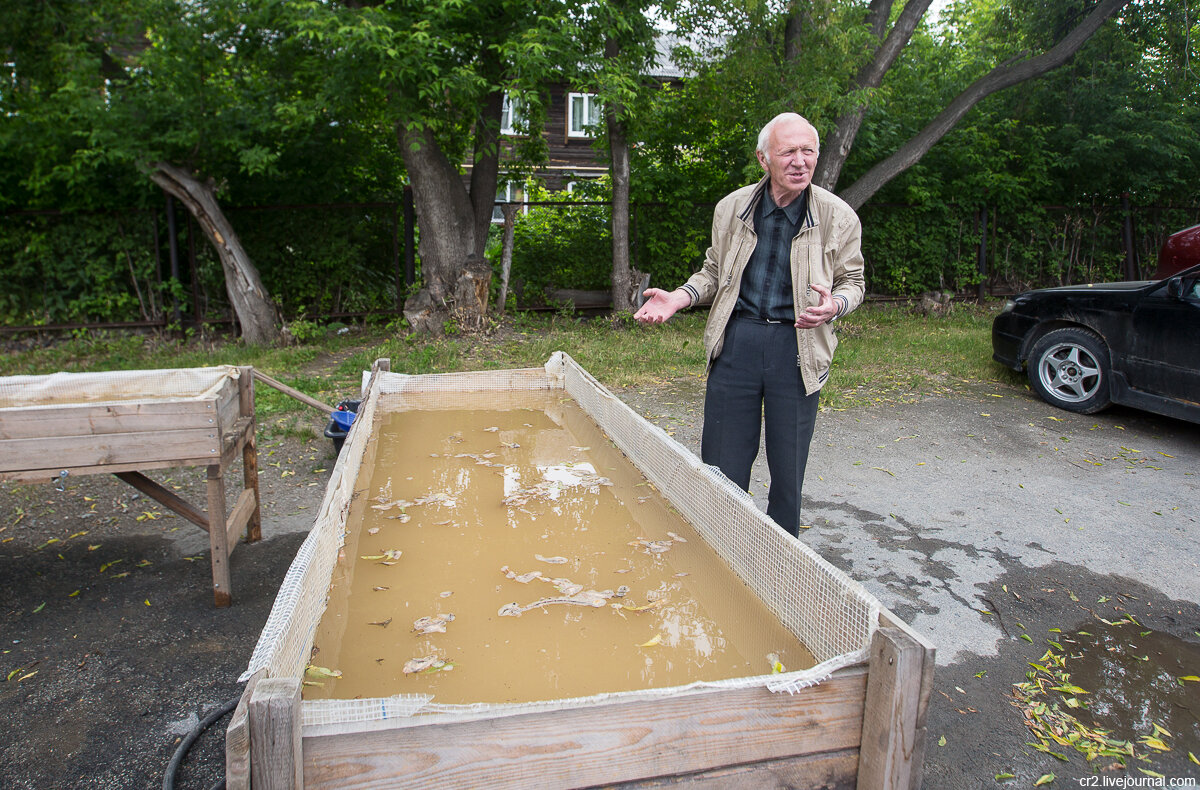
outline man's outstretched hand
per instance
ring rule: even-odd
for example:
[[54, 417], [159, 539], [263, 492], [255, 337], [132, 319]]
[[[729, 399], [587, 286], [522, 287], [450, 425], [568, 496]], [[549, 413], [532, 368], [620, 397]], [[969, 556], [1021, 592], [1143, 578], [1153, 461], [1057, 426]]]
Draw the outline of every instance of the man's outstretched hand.
[[690, 306], [691, 300], [687, 293], [681, 289], [669, 292], [655, 288], [649, 288], [642, 293], [646, 300], [642, 306], [634, 315], [634, 319], [641, 323], [655, 324], [665, 322], [679, 310]]

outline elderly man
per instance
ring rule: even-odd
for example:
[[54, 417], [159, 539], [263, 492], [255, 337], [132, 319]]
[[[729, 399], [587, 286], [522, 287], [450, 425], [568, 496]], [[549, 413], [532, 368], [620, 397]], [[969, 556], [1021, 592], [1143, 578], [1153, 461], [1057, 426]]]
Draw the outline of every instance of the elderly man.
[[865, 293], [860, 223], [854, 211], [842, 200], [810, 182], [820, 149], [816, 129], [799, 114], [784, 113], [771, 120], [759, 134], [756, 155], [767, 176], [757, 183], [742, 188], [723, 198], [714, 211], [712, 238], [702, 269], [675, 291], [649, 288], [635, 318], [642, 323], [661, 323], [681, 309], [712, 299], [704, 337], [708, 368], [701, 453], [703, 462], [717, 466], [736, 484], [748, 490], [763, 424], [770, 482], [767, 514], [792, 535], [798, 535], [802, 486], [821, 388], [827, 379], [837, 340], [830, 323], [859, 306]]

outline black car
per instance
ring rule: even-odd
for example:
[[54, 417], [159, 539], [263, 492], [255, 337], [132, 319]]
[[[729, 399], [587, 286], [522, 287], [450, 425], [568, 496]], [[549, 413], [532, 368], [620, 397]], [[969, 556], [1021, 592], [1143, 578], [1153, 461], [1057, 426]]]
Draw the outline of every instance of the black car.
[[1012, 298], [992, 324], [993, 359], [1019, 372], [1025, 367], [1032, 387], [1046, 402], [1076, 413], [1095, 413], [1114, 403], [1200, 423], [1200, 266], [1194, 266], [1164, 280], [1068, 286], [1029, 291]]

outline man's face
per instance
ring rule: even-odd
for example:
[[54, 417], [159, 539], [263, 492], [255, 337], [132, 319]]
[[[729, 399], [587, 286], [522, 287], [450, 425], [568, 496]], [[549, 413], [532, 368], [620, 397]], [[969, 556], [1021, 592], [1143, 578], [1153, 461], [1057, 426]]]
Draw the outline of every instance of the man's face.
[[803, 122], [790, 120], [778, 123], [771, 131], [767, 145], [769, 159], [757, 151], [758, 158], [765, 171], [769, 173], [775, 199], [778, 203], [782, 197], [785, 201], [783, 205], [798, 197], [809, 186], [818, 157], [817, 138], [813, 129]]

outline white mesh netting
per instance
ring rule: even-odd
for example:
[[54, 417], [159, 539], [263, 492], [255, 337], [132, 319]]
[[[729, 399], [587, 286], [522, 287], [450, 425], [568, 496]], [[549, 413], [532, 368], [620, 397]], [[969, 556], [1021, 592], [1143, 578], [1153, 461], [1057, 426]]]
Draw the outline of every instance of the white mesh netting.
[[209, 396], [218, 391], [226, 379], [239, 377], [239, 368], [229, 366], [220, 367], [75, 373], [63, 372], [45, 375], [0, 377], [0, 408], [32, 408], [73, 404], [199, 398]]
[[364, 374], [364, 401], [332, 474], [324, 501], [313, 528], [289, 570], [242, 681], [264, 668], [268, 677], [301, 677], [325, 603], [339, 549], [343, 543], [351, 498], [378, 410], [402, 400], [419, 400], [428, 394], [449, 391], [478, 393], [480, 407], [514, 389], [564, 389], [644, 475], [725, 560], [733, 570], [817, 659], [817, 666], [802, 671], [537, 703], [456, 705], [437, 704], [427, 695], [409, 695], [353, 700], [304, 700], [301, 707], [305, 731], [315, 734], [404, 726], [420, 713], [460, 719], [541, 711], [601, 702], [692, 693], [712, 688], [765, 687], [773, 691], [794, 692], [823, 680], [839, 668], [866, 661], [869, 642], [880, 618], [881, 605], [861, 586], [769, 520], [746, 493], [609, 392], [567, 355], [557, 351], [543, 368], [416, 376], [386, 373]]

